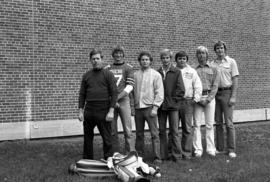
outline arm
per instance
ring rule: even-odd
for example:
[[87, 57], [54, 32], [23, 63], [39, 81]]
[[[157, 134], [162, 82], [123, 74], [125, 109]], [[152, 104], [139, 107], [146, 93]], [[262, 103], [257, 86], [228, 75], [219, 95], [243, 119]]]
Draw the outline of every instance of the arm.
[[220, 77], [220, 74], [216, 68], [212, 68], [214, 73], [213, 78], [211, 89], [211, 90], [206, 100], [207, 100], [208, 104], [209, 103], [214, 99], [218, 89], [218, 85]]
[[235, 105], [236, 101], [238, 85], [238, 76], [234, 76], [232, 79], [232, 92], [231, 97], [229, 101], [229, 106], [231, 106]]
[[86, 95], [86, 91], [84, 79], [84, 77], [83, 75], [80, 88], [79, 93], [79, 102], [78, 106], [79, 110], [78, 117], [79, 121], [84, 121], [84, 113], [83, 115], [84, 110], [83, 107], [84, 109]]
[[202, 94], [202, 84], [200, 79], [197, 73], [197, 71], [195, 71], [194, 74], [193, 83], [192, 81], [193, 86], [194, 94], [193, 92], [194, 96], [194, 100], [196, 103], [200, 101]]
[[153, 107], [151, 113], [151, 115], [152, 117], [157, 116], [157, 111], [159, 107], [160, 107], [163, 102], [164, 98], [164, 88], [162, 78], [160, 74], [158, 73], [155, 78], [154, 83], [154, 95], [155, 99], [154, 97]]
[[118, 97], [116, 81], [114, 75], [109, 70], [107, 73], [107, 79], [109, 88], [107, 89], [109, 89], [109, 93], [111, 97], [110, 106], [110, 108], [106, 116], [106, 120], [108, 121], [112, 121], [114, 116], [114, 108], [116, 104], [117, 98]]

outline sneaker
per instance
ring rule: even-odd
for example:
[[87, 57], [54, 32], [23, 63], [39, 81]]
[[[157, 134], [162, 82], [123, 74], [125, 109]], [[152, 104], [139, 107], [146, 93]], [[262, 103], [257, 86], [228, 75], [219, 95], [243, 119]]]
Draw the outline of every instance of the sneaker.
[[235, 152], [229, 152], [229, 154], [228, 154], [230, 158], [236, 158], [236, 156], [237, 156]]
[[218, 155], [219, 154], [225, 154], [227, 152], [223, 151], [219, 151], [217, 149], [215, 153]]
[[207, 152], [209, 156], [210, 155], [211, 157], [215, 157], [216, 156], [216, 152]]
[[196, 153], [193, 155], [197, 158], [199, 158], [203, 155], [200, 153]]

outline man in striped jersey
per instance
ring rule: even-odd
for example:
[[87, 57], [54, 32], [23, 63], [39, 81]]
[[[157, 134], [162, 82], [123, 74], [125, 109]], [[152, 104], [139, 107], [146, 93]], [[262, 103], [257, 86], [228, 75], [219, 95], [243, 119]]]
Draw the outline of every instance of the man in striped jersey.
[[124, 50], [122, 46], [118, 46], [114, 48], [112, 52], [112, 56], [115, 62], [105, 67], [113, 73], [117, 81], [118, 97], [114, 117], [112, 124], [112, 134], [113, 148], [113, 152], [119, 152], [120, 149], [118, 137], [118, 130], [117, 123], [118, 115], [120, 116], [123, 128], [125, 139], [125, 152], [135, 151], [134, 140], [132, 136], [131, 113], [129, 94], [133, 89], [134, 83], [134, 74], [133, 67], [125, 62], [124, 57], [125, 57]]

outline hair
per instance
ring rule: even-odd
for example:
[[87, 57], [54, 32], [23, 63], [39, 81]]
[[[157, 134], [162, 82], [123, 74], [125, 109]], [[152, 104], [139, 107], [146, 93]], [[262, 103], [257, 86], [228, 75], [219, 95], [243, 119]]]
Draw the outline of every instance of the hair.
[[180, 51], [176, 53], [175, 57], [175, 61], [177, 61], [178, 57], [186, 57], [188, 62], [188, 54], [184, 51]]
[[162, 56], [169, 55], [171, 59], [173, 55], [173, 52], [169, 49], [163, 49], [160, 53], [160, 58], [162, 58]]
[[150, 53], [151, 52], [143, 51], [139, 54], [138, 59], [139, 63], [140, 62], [142, 57], [145, 56], [149, 57], [150, 61], [153, 62], [153, 58]]
[[223, 46], [226, 53], [227, 50], [226, 43], [222, 41], [219, 40], [219, 41], [214, 44], [214, 50], [216, 53], [216, 48], [219, 46]]
[[103, 58], [103, 55], [101, 50], [96, 49], [92, 49], [90, 53], [89, 54], [90, 60], [94, 55], [99, 54], [100, 54], [100, 57]]
[[116, 52], [121, 52], [125, 58], [124, 49], [122, 46], [119, 45], [115, 47], [112, 51], [112, 58]]
[[208, 59], [209, 53], [208, 54], [208, 49], [204, 46], [199, 46], [196, 50], [196, 58], [199, 52], [205, 52], [207, 56], [207, 60]]

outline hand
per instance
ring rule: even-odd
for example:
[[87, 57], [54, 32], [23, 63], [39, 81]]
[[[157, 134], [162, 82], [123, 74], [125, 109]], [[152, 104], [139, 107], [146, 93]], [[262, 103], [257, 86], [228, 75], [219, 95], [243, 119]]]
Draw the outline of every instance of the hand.
[[155, 106], [153, 106], [153, 107], [150, 114], [151, 117], [156, 117], [157, 115], [157, 109], [159, 109]]
[[209, 102], [206, 100], [202, 100], [198, 103], [202, 106], [205, 107]]
[[84, 117], [83, 110], [81, 108], [79, 112], [78, 119], [81, 123], [82, 122], [84, 121]]
[[236, 98], [235, 97], [231, 97], [228, 104], [230, 106], [234, 106], [236, 102]]
[[115, 106], [115, 108], [119, 108], [120, 106], [118, 102], [117, 102]]
[[107, 120], [105, 121], [111, 122], [113, 120], [114, 116], [114, 109], [112, 108], [110, 108], [109, 112], [107, 114], [105, 119]]

